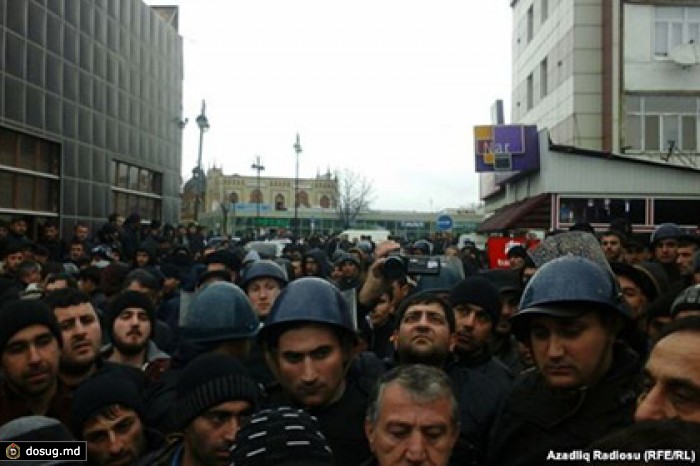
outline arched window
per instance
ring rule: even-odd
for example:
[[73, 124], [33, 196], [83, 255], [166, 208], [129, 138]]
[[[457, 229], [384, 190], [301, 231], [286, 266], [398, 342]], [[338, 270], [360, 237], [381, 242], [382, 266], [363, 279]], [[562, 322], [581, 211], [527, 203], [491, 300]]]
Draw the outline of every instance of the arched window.
[[275, 198], [275, 210], [285, 210], [285, 199], [283, 195], [281, 194], [277, 194]]
[[330, 208], [330, 200], [328, 196], [324, 195], [323, 195], [320, 200], [320, 207], [326, 209]]
[[234, 192], [231, 192], [228, 196], [228, 202], [230, 203], [234, 203], [234, 204], [239, 202], [239, 198], [238, 193]]
[[261, 191], [257, 189], [256, 189], [251, 192], [250, 199], [250, 203], [264, 203]]
[[310, 207], [308, 195], [309, 194], [304, 191], [299, 191], [297, 195], [297, 205], [301, 207]]

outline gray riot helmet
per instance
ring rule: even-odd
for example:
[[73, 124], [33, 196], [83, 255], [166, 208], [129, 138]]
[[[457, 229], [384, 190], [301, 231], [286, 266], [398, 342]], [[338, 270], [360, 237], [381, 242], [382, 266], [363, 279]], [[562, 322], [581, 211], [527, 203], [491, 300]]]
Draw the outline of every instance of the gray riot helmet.
[[257, 279], [264, 278], [271, 278], [276, 280], [279, 284], [280, 288], [284, 288], [288, 281], [287, 275], [280, 265], [270, 260], [261, 260], [254, 262], [245, 269], [242, 276], [240, 287], [247, 292], [248, 285]]
[[278, 295], [260, 332], [260, 338], [268, 344], [274, 345], [281, 332], [297, 324], [310, 323], [326, 324], [349, 334], [355, 335], [353, 321], [347, 304], [338, 288], [326, 280], [315, 277], [306, 277], [293, 281]]
[[671, 316], [675, 318], [678, 313], [684, 311], [700, 311], [700, 283], [686, 288], [678, 294], [671, 307]]
[[252, 338], [256, 336], [260, 326], [260, 322], [246, 294], [237, 286], [229, 282], [213, 282], [202, 289], [194, 296], [180, 330], [182, 336], [189, 341], [196, 343], [210, 343], [229, 340]]
[[624, 305], [618, 284], [614, 276], [592, 261], [576, 256], [564, 256], [550, 261], [540, 268], [529, 281], [523, 293], [519, 306], [519, 312], [510, 318], [514, 335], [521, 341], [527, 341], [529, 333], [529, 321], [533, 315], [547, 315], [555, 317], [576, 317], [583, 312], [592, 311], [611, 313], [628, 318], [630, 312]]

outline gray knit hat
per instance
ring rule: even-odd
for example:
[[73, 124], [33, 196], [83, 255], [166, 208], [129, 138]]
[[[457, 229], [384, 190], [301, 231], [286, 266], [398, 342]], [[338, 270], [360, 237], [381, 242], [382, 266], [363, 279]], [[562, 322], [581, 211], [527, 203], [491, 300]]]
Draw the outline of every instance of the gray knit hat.
[[[17, 418], [7, 423], [0, 426], [0, 441], [5, 442], [41, 442], [72, 441], [74, 438], [66, 427], [59, 421], [53, 418], [33, 415]], [[55, 466], [73, 464], [73, 461], [61, 460], [50, 460], [42, 459], [28, 460], [20, 458], [21, 462], [10, 460], [4, 461], [0, 460], [0, 465], [7, 464], [20, 464], [24, 466]]]
[[189, 425], [191, 421], [202, 414], [208, 409], [219, 404], [230, 401], [247, 401], [251, 403], [253, 410], [257, 410], [260, 394], [259, 389], [241, 362], [229, 356], [214, 353], [203, 355], [191, 361], [182, 373], [176, 389], [177, 393], [178, 407], [176, 415], [177, 429], [183, 429]]
[[266, 466], [270, 465], [281, 466], [303, 465], [324, 466], [333, 465], [333, 454], [325, 437], [321, 432], [317, 419], [303, 410], [289, 407], [278, 407], [278, 408], [262, 410], [253, 415], [249, 423], [238, 432], [235, 445], [231, 449], [231, 466]]

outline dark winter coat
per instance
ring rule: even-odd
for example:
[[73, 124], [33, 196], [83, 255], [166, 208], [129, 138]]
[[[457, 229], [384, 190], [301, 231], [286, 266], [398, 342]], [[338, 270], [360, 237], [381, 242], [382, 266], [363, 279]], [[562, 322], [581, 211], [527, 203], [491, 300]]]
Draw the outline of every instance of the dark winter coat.
[[631, 424], [638, 394], [638, 377], [641, 367], [639, 360], [626, 346], [619, 344], [615, 347], [612, 366], [601, 381], [593, 387], [574, 389], [564, 392], [556, 392], [549, 387], [541, 375], [534, 369], [526, 372], [519, 377], [507, 399], [491, 437], [487, 464], [496, 466], [504, 465], [515, 466], [544, 464], [549, 452], [569, 452], [575, 449], [582, 449], [609, 433]]

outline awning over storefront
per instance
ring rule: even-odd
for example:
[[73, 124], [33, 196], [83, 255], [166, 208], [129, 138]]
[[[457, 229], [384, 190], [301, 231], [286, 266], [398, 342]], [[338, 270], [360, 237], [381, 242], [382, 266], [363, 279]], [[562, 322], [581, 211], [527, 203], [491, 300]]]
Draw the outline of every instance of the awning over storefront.
[[[518, 227], [527, 216], [537, 209], [549, 203], [551, 195], [547, 192], [533, 197], [507, 205], [499, 209], [490, 217], [485, 220], [479, 227], [477, 231], [480, 233], [486, 233], [512, 229]], [[529, 225], [528, 226], [534, 227], [537, 225]]]

